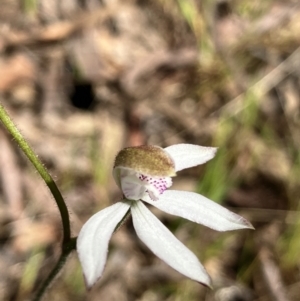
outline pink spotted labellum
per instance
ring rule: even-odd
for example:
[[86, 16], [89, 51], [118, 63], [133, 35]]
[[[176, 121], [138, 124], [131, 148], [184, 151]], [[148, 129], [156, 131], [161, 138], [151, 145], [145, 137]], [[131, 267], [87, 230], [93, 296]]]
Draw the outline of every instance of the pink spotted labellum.
[[178, 144], [163, 149], [157, 146], [143, 146], [126, 148], [120, 151], [116, 158], [113, 173], [116, 182], [123, 192], [124, 199], [102, 210], [94, 215], [85, 223], [80, 232], [77, 241], [77, 249], [87, 286], [91, 287], [102, 276], [106, 261], [109, 241], [116, 227], [123, 219], [130, 209], [134, 227], [138, 236], [152, 251], [156, 255], [181, 274], [205, 285], [211, 286], [211, 280], [205, 269], [194, 254], [171, 233], [150, 211], [143, 202], [150, 204], [168, 213], [185, 218], [218, 231], [225, 231], [249, 228], [253, 229], [252, 225], [244, 218], [232, 212], [199, 194], [183, 191], [167, 190], [172, 184], [172, 179], [178, 171], [205, 163], [214, 157], [217, 149], [212, 147], [205, 147], [187, 144]]

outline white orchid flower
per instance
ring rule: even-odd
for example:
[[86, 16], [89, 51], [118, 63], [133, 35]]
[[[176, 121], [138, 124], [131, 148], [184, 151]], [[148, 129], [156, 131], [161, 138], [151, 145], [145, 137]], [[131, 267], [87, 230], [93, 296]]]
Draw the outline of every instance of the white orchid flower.
[[106, 263], [109, 241], [114, 231], [130, 209], [134, 227], [138, 236], [152, 251], [156, 255], [177, 271], [190, 278], [207, 286], [211, 286], [211, 280], [205, 269], [194, 254], [179, 241], [147, 208], [142, 201], [146, 202], [168, 213], [185, 218], [218, 231], [226, 231], [253, 227], [247, 220], [199, 194], [183, 191], [167, 190], [172, 184], [171, 177], [175, 176], [177, 171], [202, 164], [213, 158], [217, 149], [212, 147], [205, 147], [187, 144], [178, 144], [163, 149], [156, 146], [145, 146], [125, 148], [117, 155], [113, 172], [116, 181], [125, 196], [123, 200], [95, 214], [85, 223], [80, 232], [77, 241], [77, 249], [87, 286], [91, 288], [102, 275]]

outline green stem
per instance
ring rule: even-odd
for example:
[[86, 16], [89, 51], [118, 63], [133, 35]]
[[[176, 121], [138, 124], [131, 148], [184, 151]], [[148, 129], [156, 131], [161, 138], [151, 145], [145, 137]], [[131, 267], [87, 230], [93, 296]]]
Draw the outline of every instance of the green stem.
[[76, 248], [76, 244], [77, 236], [76, 238], [72, 238], [69, 242], [64, 245], [63, 251], [58, 261], [38, 291], [32, 301], [40, 301], [42, 298], [45, 292], [64, 265], [66, 263], [68, 255]]
[[0, 119], [3, 123], [6, 128], [14, 138], [20, 147], [34, 166], [47, 185], [51, 192], [56, 202], [59, 209], [62, 221], [63, 227], [63, 243], [62, 241], [63, 246], [70, 241], [71, 237], [70, 227], [69, 214], [66, 205], [62, 196], [54, 181], [46, 169], [38, 158], [35, 154], [32, 149], [24, 138], [19, 131], [15, 125], [2, 105], [0, 103]]
[[48, 288], [52, 281], [62, 268], [66, 261], [68, 256], [76, 247], [76, 238], [71, 238], [70, 223], [68, 210], [66, 206], [65, 202], [57, 186], [45, 167], [43, 165], [27, 142], [17, 128], [4, 108], [0, 103], [0, 119], [6, 128], [9, 132], [14, 138], [19, 146], [34, 166], [50, 190], [56, 202], [59, 209], [62, 221], [63, 227], [62, 253], [57, 263], [52, 270], [43, 284], [38, 291], [33, 301], [39, 301], [43, 296], [47, 288]]

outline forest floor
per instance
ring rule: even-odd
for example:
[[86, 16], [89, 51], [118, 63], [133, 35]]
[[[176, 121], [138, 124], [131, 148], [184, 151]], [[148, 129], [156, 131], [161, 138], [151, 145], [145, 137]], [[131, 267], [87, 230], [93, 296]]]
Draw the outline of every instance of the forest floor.
[[[197, 300], [212, 301], [300, 301], [300, 295], [300, 133], [300, 5], [298, 1], [252, 0], [229, 1], [161, 0], [146, 1], [140, 0], [0, 0], [0, 101], [56, 181], [66, 201], [71, 217], [72, 236], [77, 236], [82, 226], [92, 214], [119, 200], [122, 196], [112, 177], [112, 168], [116, 152], [127, 146], [153, 144], [163, 147], [178, 143], [186, 143], [219, 147], [217, 156], [207, 164], [181, 172], [174, 181], [174, 188], [198, 192], [249, 219], [256, 229], [221, 233], [153, 209], [153, 211], [174, 234], [198, 256], [213, 279], [213, 290], [185, 278], [154, 256], [136, 237], [130, 220], [113, 236], [104, 276], [87, 292], [76, 252], [71, 255], [63, 270], [50, 287], [44, 300], [159, 301]], [[18, 301], [31, 299], [59, 257], [62, 227], [57, 207], [48, 189], [2, 125], [0, 131], [0, 300]]]

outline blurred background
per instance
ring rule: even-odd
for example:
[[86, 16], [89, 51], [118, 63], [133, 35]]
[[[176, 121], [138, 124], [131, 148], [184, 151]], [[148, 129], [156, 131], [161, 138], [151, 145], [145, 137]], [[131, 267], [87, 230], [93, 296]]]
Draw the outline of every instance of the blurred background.
[[[300, 98], [300, 5], [298, 1], [254, 0], [151, 0], [0, 0], [0, 99], [23, 134], [53, 176], [66, 200], [71, 215], [72, 235], [76, 236], [84, 223], [91, 215], [122, 198], [112, 178], [112, 167], [115, 155], [122, 147], [143, 144], [154, 144], [164, 147], [178, 142], [220, 147], [217, 156], [208, 164], [180, 172], [173, 188], [198, 192], [249, 219], [257, 229], [221, 233], [150, 208], [178, 238], [194, 252], [206, 267], [213, 280], [215, 290], [210, 290], [182, 276], [155, 257], [136, 237], [130, 220], [112, 237], [108, 261], [103, 277], [91, 291], [86, 291], [76, 252], [71, 255], [65, 267], [47, 293], [44, 300], [159, 301], [197, 300], [214, 301], [300, 301], [300, 209], [299, 204], [300, 176]], [[0, 300], [29, 300], [60, 256], [61, 225], [59, 214], [54, 201], [46, 186], [1, 124], [0, 138]]]

